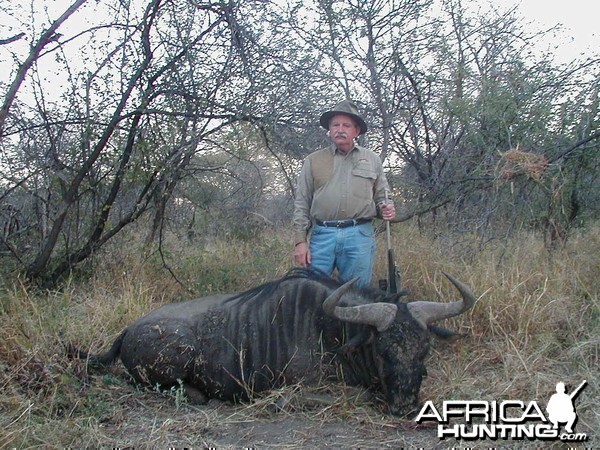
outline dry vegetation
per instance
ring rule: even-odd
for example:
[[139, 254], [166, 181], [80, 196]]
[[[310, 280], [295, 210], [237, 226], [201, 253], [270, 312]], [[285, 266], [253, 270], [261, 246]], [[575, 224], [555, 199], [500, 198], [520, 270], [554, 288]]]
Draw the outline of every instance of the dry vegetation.
[[[56, 292], [37, 292], [16, 280], [5, 281], [2, 287], [2, 327], [0, 331], [0, 445], [4, 448], [57, 447], [216, 447], [220, 448], [267, 447], [351, 447], [372, 448], [461, 447], [567, 448], [562, 444], [499, 441], [488, 443], [438, 441], [431, 426], [416, 426], [413, 421], [388, 417], [371, 401], [366, 401], [360, 393], [335, 386], [307, 393], [298, 386], [272, 393], [250, 405], [231, 405], [212, 401], [204, 407], [189, 405], [179, 390], [159, 393], [130, 384], [119, 364], [105, 374], [86, 375], [84, 363], [65, 359], [62, 340], [74, 341], [95, 351], [105, 347], [127, 323], [161, 304], [203, 294], [244, 289], [283, 274], [290, 265], [288, 237], [267, 232], [251, 243], [227, 237], [202, 246], [173, 238], [166, 260], [179, 281], [170, 276], [158, 254], [143, 257], [134, 239], [125, 245], [121, 241]], [[394, 225], [395, 247], [404, 285], [415, 299], [447, 299], [456, 295], [440, 271], [451, 272], [473, 287], [481, 297], [471, 313], [446, 325], [468, 335], [453, 343], [436, 342], [428, 364], [429, 375], [422, 387], [421, 400], [479, 399], [486, 400], [513, 399], [547, 401], [559, 380], [573, 388], [585, 379], [590, 383], [577, 399], [578, 430], [591, 436], [585, 447], [598, 446], [600, 419], [597, 406], [599, 397], [598, 354], [600, 343], [599, 304], [600, 282], [600, 228], [592, 229], [569, 240], [565, 248], [548, 254], [541, 239], [527, 233], [503, 248], [490, 246], [476, 252], [448, 248], [442, 241], [423, 238], [412, 225]], [[377, 276], [385, 277], [384, 251], [380, 247]]]

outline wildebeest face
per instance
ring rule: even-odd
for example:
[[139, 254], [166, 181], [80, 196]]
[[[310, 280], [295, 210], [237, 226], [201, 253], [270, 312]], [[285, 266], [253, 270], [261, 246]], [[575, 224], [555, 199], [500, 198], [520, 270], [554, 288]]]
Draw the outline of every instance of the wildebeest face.
[[411, 320], [406, 321], [397, 319], [387, 330], [379, 333], [375, 341], [375, 352], [377, 356], [379, 376], [383, 392], [386, 398], [390, 413], [397, 416], [405, 416], [415, 412], [418, 407], [418, 395], [423, 377], [426, 373], [424, 362], [429, 349], [429, 342], [427, 332], [418, 326]]
[[407, 415], [416, 410], [418, 406], [418, 394], [425, 371], [424, 361], [429, 349], [428, 327], [435, 322], [462, 314], [475, 304], [476, 298], [468, 286], [446, 273], [446, 277], [451, 281], [461, 294], [462, 300], [445, 303], [418, 301], [407, 303], [382, 301], [378, 298], [373, 304], [368, 302], [355, 306], [337, 306], [347, 293], [356, 295], [356, 291], [351, 290], [353, 284], [357, 279], [350, 280], [338, 288], [327, 297], [323, 303], [323, 309], [326, 314], [344, 322], [355, 323], [372, 326], [377, 331], [372, 355], [378, 370], [379, 383], [388, 403], [390, 413], [397, 415]]

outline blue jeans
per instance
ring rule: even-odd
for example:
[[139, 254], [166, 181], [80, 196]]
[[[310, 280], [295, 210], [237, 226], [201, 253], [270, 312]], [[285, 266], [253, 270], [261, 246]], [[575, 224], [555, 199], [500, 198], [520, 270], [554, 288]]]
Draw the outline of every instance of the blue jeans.
[[337, 269], [341, 281], [345, 282], [355, 277], [359, 277], [356, 286], [369, 286], [371, 282], [376, 247], [373, 224], [369, 223], [344, 228], [326, 227], [313, 225], [310, 241], [311, 263], [310, 267], [315, 268], [330, 275]]

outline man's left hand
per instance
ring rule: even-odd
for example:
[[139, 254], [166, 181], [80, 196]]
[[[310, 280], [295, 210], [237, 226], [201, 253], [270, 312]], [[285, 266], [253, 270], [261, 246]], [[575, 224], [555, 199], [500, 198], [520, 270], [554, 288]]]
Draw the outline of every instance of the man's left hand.
[[393, 202], [388, 202], [380, 205], [381, 216], [383, 220], [390, 221], [394, 219], [395, 217], [396, 212], [395, 211], [395, 207]]

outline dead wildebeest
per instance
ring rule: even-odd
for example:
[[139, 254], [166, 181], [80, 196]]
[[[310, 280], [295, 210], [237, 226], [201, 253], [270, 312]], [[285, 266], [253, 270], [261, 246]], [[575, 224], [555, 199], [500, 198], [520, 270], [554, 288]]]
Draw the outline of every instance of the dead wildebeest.
[[297, 268], [280, 279], [239, 294], [217, 295], [164, 306], [139, 319], [125, 329], [105, 354], [90, 356], [78, 351], [78, 357], [88, 357], [91, 366], [108, 365], [119, 357], [127, 369], [138, 382], [167, 387], [182, 384], [203, 399], [214, 398], [229, 400], [247, 400], [252, 394], [289, 384], [302, 383], [308, 385], [336, 378], [350, 385], [361, 386], [383, 393], [391, 414], [406, 415], [418, 408], [418, 394], [425, 370], [424, 361], [429, 349], [429, 324], [461, 314], [473, 306], [476, 298], [466, 285], [446, 274], [461, 294], [463, 300], [445, 303], [419, 301], [408, 303], [401, 302], [398, 295], [387, 296], [380, 290], [355, 288], [352, 281], [344, 283]]

